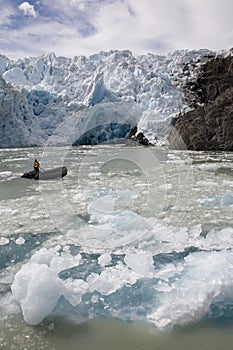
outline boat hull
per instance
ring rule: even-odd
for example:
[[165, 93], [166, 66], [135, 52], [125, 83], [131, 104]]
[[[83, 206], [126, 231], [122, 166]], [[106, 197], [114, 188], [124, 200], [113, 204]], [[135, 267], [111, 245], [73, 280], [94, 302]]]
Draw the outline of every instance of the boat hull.
[[41, 171], [38, 173], [34, 170], [23, 174], [21, 177], [23, 178], [39, 180], [48, 180], [57, 178], [61, 178], [67, 175], [67, 169], [64, 165], [63, 167], [59, 167], [52, 169], [47, 170], [45, 171]]

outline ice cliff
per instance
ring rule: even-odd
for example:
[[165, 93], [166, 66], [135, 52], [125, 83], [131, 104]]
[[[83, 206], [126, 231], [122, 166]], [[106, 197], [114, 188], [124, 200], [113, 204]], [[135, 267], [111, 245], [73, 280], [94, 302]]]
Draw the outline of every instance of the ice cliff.
[[188, 111], [190, 107], [183, 93], [182, 86], [194, 78], [196, 73], [195, 69], [189, 71], [189, 75], [184, 74], [184, 67], [192, 65], [198, 68], [206, 57], [216, 54], [205, 49], [194, 51], [185, 50], [172, 52], [165, 56], [150, 54], [134, 57], [130, 50], [102, 52], [89, 57], [77, 56], [73, 58], [57, 57], [52, 53], [38, 57], [25, 58], [14, 61], [0, 54], [0, 147], [12, 147], [36, 145], [44, 145], [50, 140], [55, 144], [68, 144], [92, 143], [104, 142], [112, 138], [124, 138], [130, 136], [130, 129], [137, 126], [137, 132], [142, 132], [151, 143], [163, 143], [169, 132], [171, 119], [175, 117], [182, 111]]

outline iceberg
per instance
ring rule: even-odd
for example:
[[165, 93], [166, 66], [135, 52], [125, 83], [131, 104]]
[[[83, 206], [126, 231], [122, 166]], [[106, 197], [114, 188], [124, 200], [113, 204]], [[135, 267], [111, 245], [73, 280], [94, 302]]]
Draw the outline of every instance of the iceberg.
[[68, 253], [65, 252], [60, 255], [54, 250], [50, 250], [43, 248], [35, 253], [29, 262], [22, 266], [20, 270], [15, 275], [13, 283], [11, 287], [14, 298], [21, 306], [24, 318], [27, 323], [31, 325], [35, 325], [41, 322], [45, 317], [51, 313], [56, 306], [61, 296], [63, 296], [73, 305], [79, 304], [82, 294], [86, 292], [86, 283], [82, 281], [63, 280], [59, 278], [59, 272], [79, 265], [81, 258], [80, 254], [74, 257]]

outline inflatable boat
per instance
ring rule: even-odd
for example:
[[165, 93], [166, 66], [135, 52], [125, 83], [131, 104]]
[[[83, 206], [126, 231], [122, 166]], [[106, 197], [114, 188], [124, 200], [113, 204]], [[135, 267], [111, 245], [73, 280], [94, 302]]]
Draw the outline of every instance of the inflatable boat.
[[39, 173], [34, 170], [31, 171], [23, 174], [21, 177], [23, 178], [39, 180], [48, 180], [57, 178], [61, 178], [67, 175], [67, 169], [64, 165], [63, 167], [58, 167], [56, 168], [43, 171], [40, 170]]

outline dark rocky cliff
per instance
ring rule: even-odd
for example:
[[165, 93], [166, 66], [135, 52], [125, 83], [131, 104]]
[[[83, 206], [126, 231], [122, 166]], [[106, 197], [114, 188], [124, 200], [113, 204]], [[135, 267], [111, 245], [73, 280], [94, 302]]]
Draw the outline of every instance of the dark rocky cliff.
[[[197, 77], [194, 81], [190, 80], [183, 86], [183, 89], [186, 101], [191, 108], [188, 112], [182, 113], [177, 119], [173, 120], [173, 126], [172, 131], [169, 137], [169, 141], [172, 148], [196, 150], [218, 150], [233, 151], [233, 56], [230, 55], [226, 57], [220, 55], [217, 57], [208, 57], [206, 62], [202, 65], [198, 72]], [[185, 74], [190, 74], [188, 67], [184, 67]]]

